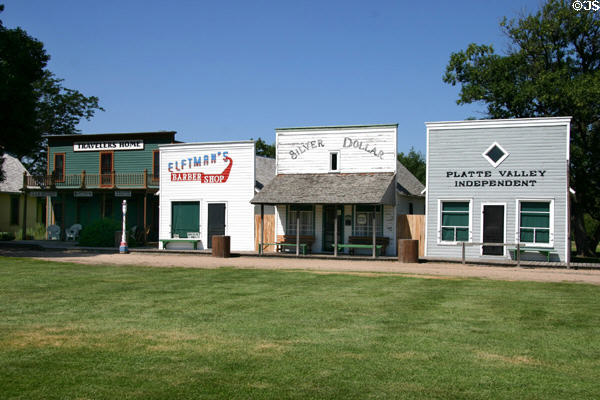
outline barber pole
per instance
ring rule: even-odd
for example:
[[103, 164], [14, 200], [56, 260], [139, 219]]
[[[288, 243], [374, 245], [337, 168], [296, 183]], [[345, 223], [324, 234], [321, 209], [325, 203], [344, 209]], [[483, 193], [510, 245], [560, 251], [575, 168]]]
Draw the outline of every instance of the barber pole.
[[128, 247], [126, 237], [126, 219], [127, 205], [127, 201], [123, 199], [122, 206], [122, 236], [119, 251], [122, 254], [127, 254], [128, 252]]

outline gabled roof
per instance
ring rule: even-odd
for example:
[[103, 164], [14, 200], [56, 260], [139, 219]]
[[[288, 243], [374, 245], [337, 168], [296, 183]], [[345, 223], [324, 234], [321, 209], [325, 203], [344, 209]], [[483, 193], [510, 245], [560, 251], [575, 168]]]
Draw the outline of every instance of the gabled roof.
[[395, 204], [393, 179], [394, 173], [364, 173], [360, 174], [279, 174], [250, 201], [254, 204]]
[[400, 193], [404, 195], [417, 196], [423, 196], [422, 193], [425, 187], [405, 166], [398, 161], [397, 164], [397, 174], [396, 178], [397, 186], [396, 184], [397, 189]]
[[5, 193], [20, 193], [22, 189], [23, 185], [23, 173], [28, 171], [26, 169], [18, 159], [7, 154], [3, 154], [4, 161], [2, 166], [5, 176], [4, 181], [0, 182], [0, 192]]
[[255, 170], [256, 176], [255, 189], [260, 190], [267, 184], [275, 177], [276, 167], [276, 159], [260, 156], [255, 156]]

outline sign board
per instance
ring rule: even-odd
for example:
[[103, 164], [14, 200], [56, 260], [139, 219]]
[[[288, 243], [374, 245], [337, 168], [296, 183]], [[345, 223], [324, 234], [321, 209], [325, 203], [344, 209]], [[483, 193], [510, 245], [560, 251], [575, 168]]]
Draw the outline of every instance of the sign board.
[[74, 197], [93, 197], [93, 193], [90, 191], [74, 191], [73, 193]]
[[57, 192], [45, 191], [30, 191], [32, 192], [27, 192], [28, 196], [35, 197], [57, 197]]
[[138, 140], [124, 140], [102, 141], [98, 141], [76, 142], [73, 143], [73, 151], [77, 152], [90, 151], [100, 151], [123, 150], [144, 150], [144, 141], [140, 139]]
[[115, 197], [131, 197], [131, 191], [126, 191], [123, 190], [119, 191], [115, 191]]

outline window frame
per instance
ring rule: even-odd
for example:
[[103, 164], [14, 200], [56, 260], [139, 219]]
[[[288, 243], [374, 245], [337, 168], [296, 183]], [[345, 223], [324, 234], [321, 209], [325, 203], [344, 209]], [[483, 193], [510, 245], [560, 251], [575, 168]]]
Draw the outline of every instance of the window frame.
[[[329, 151], [329, 172], [334, 173], [339, 173], [341, 170], [341, 153], [339, 150]], [[332, 169], [332, 158], [333, 154], [336, 154], [336, 163], [337, 169]]]
[[443, 199], [438, 199], [437, 228], [437, 244], [440, 245], [454, 246], [463, 241], [447, 241], [442, 239], [442, 225], [443, 207], [443, 203], [455, 203], [468, 202], [469, 206], [468, 237], [467, 243], [473, 242], [473, 231], [472, 227], [473, 219], [473, 198], [447, 198]]
[[[65, 182], [65, 173], [66, 157], [66, 153], [64, 152], [53, 153], [53, 174], [55, 182]], [[56, 167], [57, 163], [56, 160], [57, 156], [62, 156], [62, 173], [59, 177], [56, 173]]]
[[[114, 180], [114, 151], [100, 151], [99, 154], [99, 179], [100, 187], [113, 187], [115, 183]], [[103, 184], [102, 176], [103, 178], [102, 169], [102, 155], [104, 154], [111, 154], [111, 171], [110, 176], [111, 176], [109, 184]]]
[[[533, 199], [529, 198], [523, 199], [516, 199], [516, 209], [515, 216], [516, 214], [515, 229], [515, 239], [516, 243], [521, 243], [530, 247], [549, 248], [554, 248], [554, 198]], [[548, 243], [538, 242], [525, 242], [520, 240], [521, 226], [521, 203], [525, 203], [535, 202], [549, 203], [549, 239]], [[534, 231], [534, 241], [535, 239], [535, 229]], [[547, 229], [546, 227], [541, 229]]]
[[[296, 235], [296, 233], [291, 231], [291, 221], [295, 222], [295, 218], [291, 218], [292, 211], [293, 212], [310, 213], [311, 223], [311, 228], [309, 233], [304, 233], [301, 229], [300, 236], [315, 236], [315, 205], [299, 205], [287, 204], [286, 207], [286, 220], [285, 235]], [[303, 206], [308, 209], [300, 210], [292, 210], [292, 206]], [[302, 220], [302, 217], [299, 218]]]
[[[352, 236], [367, 236], [371, 237], [373, 232], [372, 231], [372, 227], [370, 226], [367, 228], [371, 229], [371, 232], [364, 234], [358, 234], [356, 229], [359, 225], [357, 219], [359, 214], [366, 213], [370, 214], [373, 213], [373, 205], [368, 205], [369, 209], [368, 211], [358, 210], [357, 211], [358, 205], [354, 205], [352, 209], [353, 217]], [[379, 209], [376, 213], [376, 218], [378, 221], [377, 226], [376, 237], [384, 237], [384, 229], [383, 225], [384, 219], [384, 205], [380, 204], [376, 206]], [[372, 218], [368, 218], [368, 222], [367, 225], [372, 222]]]

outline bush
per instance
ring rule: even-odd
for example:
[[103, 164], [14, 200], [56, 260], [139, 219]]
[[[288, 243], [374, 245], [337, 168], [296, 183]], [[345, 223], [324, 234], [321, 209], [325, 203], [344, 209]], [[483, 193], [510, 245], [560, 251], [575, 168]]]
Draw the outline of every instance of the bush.
[[121, 224], [114, 220], [110, 219], [103, 219], [94, 222], [84, 227], [80, 233], [79, 242], [79, 246], [104, 247], [114, 247], [115, 231], [121, 231]]
[[15, 239], [15, 235], [13, 233], [9, 232], [0, 232], [0, 241], [8, 241], [13, 240]]

